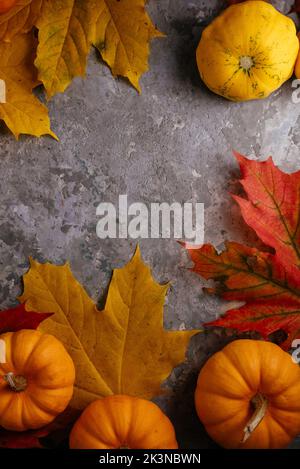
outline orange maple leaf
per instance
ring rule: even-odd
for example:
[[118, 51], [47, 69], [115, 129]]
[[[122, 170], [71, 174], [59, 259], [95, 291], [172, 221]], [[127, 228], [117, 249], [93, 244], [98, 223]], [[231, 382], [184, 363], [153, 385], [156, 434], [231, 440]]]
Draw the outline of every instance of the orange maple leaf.
[[300, 171], [290, 174], [286, 174], [276, 167], [271, 158], [264, 162], [252, 161], [237, 153], [235, 155], [240, 165], [242, 176], [241, 183], [248, 198], [233, 196], [241, 208], [243, 218], [250, 227], [254, 229], [262, 241], [274, 250], [274, 253], [258, 251], [258, 249], [231, 242], [225, 243], [225, 250], [220, 254], [209, 244], [195, 250], [188, 249], [194, 264], [193, 270], [206, 279], [215, 279], [218, 283], [218, 288], [208, 289], [209, 293], [216, 293], [225, 300], [245, 302], [243, 306], [230, 310], [222, 317], [205, 325], [231, 328], [240, 331], [258, 331], [264, 339], [268, 339], [271, 334], [279, 330], [284, 330], [288, 337], [281, 345], [285, 350], [291, 346], [293, 339], [300, 337], [300, 235], [299, 231], [300, 219]]

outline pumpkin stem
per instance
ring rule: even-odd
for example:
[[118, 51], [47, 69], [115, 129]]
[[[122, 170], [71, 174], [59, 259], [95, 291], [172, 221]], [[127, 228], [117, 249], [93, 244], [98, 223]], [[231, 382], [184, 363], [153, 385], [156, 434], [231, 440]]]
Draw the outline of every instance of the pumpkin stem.
[[241, 56], [239, 62], [240, 67], [246, 71], [249, 71], [254, 64], [252, 57], [248, 56]]
[[4, 376], [4, 380], [8, 383], [11, 389], [16, 392], [21, 392], [25, 390], [27, 386], [27, 382], [26, 378], [22, 376], [17, 376], [13, 374], [15, 373], [9, 372]]
[[268, 406], [268, 402], [267, 400], [262, 394], [258, 393], [258, 394], [254, 396], [251, 400], [251, 403], [254, 407], [254, 412], [251, 418], [244, 429], [244, 436], [242, 442], [243, 443], [245, 443], [264, 418]]

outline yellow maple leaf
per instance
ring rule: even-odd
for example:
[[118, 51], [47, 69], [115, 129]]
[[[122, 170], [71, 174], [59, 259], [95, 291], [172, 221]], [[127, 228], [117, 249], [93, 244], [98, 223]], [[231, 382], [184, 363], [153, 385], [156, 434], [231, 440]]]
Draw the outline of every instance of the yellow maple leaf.
[[40, 330], [53, 334], [62, 341], [73, 358], [76, 368], [76, 380], [74, 396], [71, 405], [75, 408], [82, 409], [90, 402], [102, 396], [121, 393], [150, 399], [161, 392], [161, 382], [165, 380], [176, 365], [184, 361], [186, 348], [191, 337], [199, 331], [166, 331], [163, 327], [163, 307], [168, 285], [161, 286], [153, 280], [150, 269], [142, 261], [138, 247], [135, 254], [124, 268], [115, 270], [111, 281], [104, 311], [100, 312], [79, 282], [74, 278], [68, 264], [60, 267], [50, 264], [40, 264], [32, 260], [30, 270], [24, 277], [24, 292], [20, 299], [21, 303], [26, 301], [26, 308], [38, 312], [55, 312], [53, 316], [42, 323]]
[[148, 70], [149, 42], [152, 38], [163, 36], [153, 25], [149, 16], [145, 10], [145, 0], [97, 0], [98, 10], [94, 43], [99, 50], [103, 59], [110, 67], [114, 76], [119, 75], [126, 77], [139, 92], [141, 91], [139, 83], [139, 79], [142, 74]]
[[39, 72], [39, 78], [44, 85], [49, 98], [59, 92], [63, 92], [67, 87], [75, 76], [84, 76], [86, 68], [87, 56], [90, 49], [93, 33], [95, 9], [95, 0], [43, 0], [41, 14], [37, 20], [36, 25], [39, 30], [39, 42], [35, 64]]
[[37, 136], [48, 134], [55, 138], [57, 138], [50, 128], [50, 123], [47, 109], [32, 93], [33, 86], [36, 86], [37, 80], [32, 58], [36, 47], [36, 42], [32, 34], [17, 35], [12, 42], [0, 42], [0, 79], [1, 87], [0, 118], [14, 134], [17, 139], [20, 134], [29, 134]]
[[114, 75], [121, 75], [128, 78], [131, 83], [140, 91], [139, 78], [148, 68], [149, 42], [151, 38], [162, 35], [153, 25], [144, 7], [145, 0], [63, 0], [43, 0], [41, 14], [36, 21], [36, 25], [39, 30], [39, 43], [35, 64], [39, 72], [39, 78], [45, 87], [49, 98], [57, 93], [65, 90], [75, 76], [85, 76], [87, 58], [92, 42], [99, 49], [103, 58], [111, 68]]
[[[140, 93], [139, 78], [148, 68], [149, 44], [152, 37], [163, 36], [153, 25], [145, 9], [145, 0], [18, 0], [13, 8], [0, 16], [0, 117], [18, 139], [19, 134], [29, 134], [37, 136], [48, 134], [57, 138], [50, 129], [50, 124], [46, 107], [30, 93], [36, 82], [34, 64], [37, 68], [39, 82], [43, 84], [50, 99], [55, 94], [65, 90], [75, 76], [85, 76], [87, 57], [92, 43], [99, 49], [103, 59], [111, 68], [113, 75], [125, 76]], [[35, 60], [33, 54], [29, 54], [28, 43], [34, 25], [39, 29], [37, 53]], [[12, 70], [15, 65], [20, 79], [15, 80]], [[22, 76], [32, 76], [29, 80], [22, 78]], [[19, 62], [14, 59], [15, 53]], [[32, 52], [36, 49], [32, 46]], [[3, 98], [7, 98], [5, 104]]]
[[41, 10], [42, 0], [18, 0], [14, 7], [5, 14], [0, 15], [0, 40], [7, 42], [13, 39], [16, 35], [26, 33], [30, 31], [35, 24], [39, 15]]

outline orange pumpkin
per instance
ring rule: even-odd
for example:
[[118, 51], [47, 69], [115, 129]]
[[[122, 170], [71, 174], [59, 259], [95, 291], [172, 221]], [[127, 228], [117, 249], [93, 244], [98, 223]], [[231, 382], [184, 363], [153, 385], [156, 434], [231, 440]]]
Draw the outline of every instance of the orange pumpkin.
[[72, 396], [75, 376], [75, 368], [71, 358], [60, 341], [51, 335], [45, 334], [35, 330], [21, 330], [0, 335], [1, 348], [5, 355], [5, 363], [0, 363], [0, 425], [8, 430], [21, 431], [38, 428], [50, 422], [66, 408]]
[[16, 4], [16, 0], [0, 0], [0, 14], [6, 13], [8, 11]]
[[245, 339], [232, 342], [221, 351], [212, 356], [206, 363], [200, 372], [195, 395], [195, 403], [197, 412], [209, 435], [224, 448], [236, 448], [273, 449], [286, 447], [300, 431], [300, 369], [292, 360], [291, 356], [276, 345], [269, 342], [250, 340]]
[[158, 406], [151, 402], [143, 399], [122, 395], [114, 395], [92, 402], [83, 412], [75, 424], [70, 435], [70, 448], [75, 449], [118, 449], [122, 448], [139, 449], [177, 449], [178, 447], [173, 426], [167, 416], [162, 412]]

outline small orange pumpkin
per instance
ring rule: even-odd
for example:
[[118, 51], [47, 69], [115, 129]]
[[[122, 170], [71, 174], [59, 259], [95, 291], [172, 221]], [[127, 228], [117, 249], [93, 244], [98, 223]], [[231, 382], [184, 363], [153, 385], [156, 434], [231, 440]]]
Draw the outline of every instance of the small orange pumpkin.
[[16, 332], [11, 332], [0, 335], [1, 348], [5, 356], [5, 363], [0, 363], [0, 425], [8, 430], [21, 431], [39, 428], [49, 423], [66, 408], [72, 396], [75, 377], [75, 368], [71, 358], [60, 341], [53, 336], [34, 330], [23, 330]]
[[197, 412], [208, 433], [217, 443], [226, 448], [276, 449], [286, 447], [300, 432], [300, 369], [292, 360], [291, 356], [276, 345], [269, 342], [243, 339], [232, 342], [221, 351], [212, 356], [206, 363], [200, 372], [195, 395], [195, 403]]
[[75, 424], [70, 435], [70, 448], [75, 449], [118, 449], [122, 448], [139, 449], [178, 449], [174, 428], [172, 424], [166, 415], [162, 412], [158, 406], [150, 401], [134, 397], [123, 395], [114, 395], [92, 402], [83, 412]]
[[15, 5], [17, 0], [0, 0], [0, 14], [6, 13], [7, 12]]

